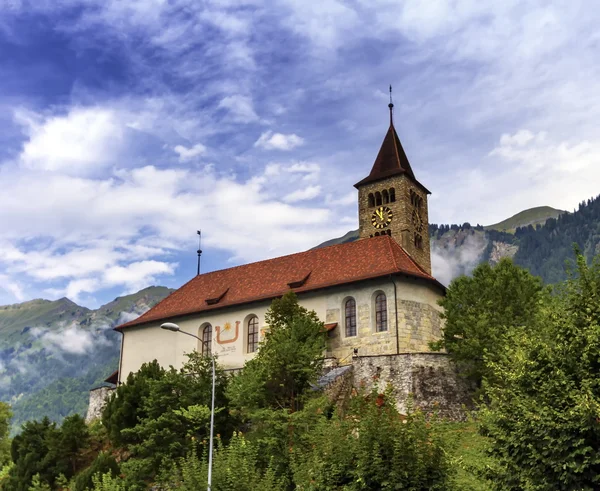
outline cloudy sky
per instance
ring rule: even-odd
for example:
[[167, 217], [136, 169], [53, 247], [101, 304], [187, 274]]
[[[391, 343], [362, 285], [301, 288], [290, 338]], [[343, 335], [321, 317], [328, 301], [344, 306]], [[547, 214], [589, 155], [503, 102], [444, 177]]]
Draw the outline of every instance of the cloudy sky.
[[600, 193], [600, 62], [600, 14], [589, 2], [504, 0], [495, 2], [472, 0], [318, 0], [239, 1], [227, 0], [0, 0], [0, 304], [63, 296], [92, 307], [154, 283], [177, 287], [196, 273], [197, 228], [203, 231], [203, 271], [207, 271], [306, 249], [357, 227], [356, 190], [351, 186], [368, 173], [388, 125], [388, 84], [393, 84], [396, 126], [418, 179], [431, 190], [430, 218], [435, 223], [494, 223], [528, 207], [546, 205], [572, 210], [580, 201]]

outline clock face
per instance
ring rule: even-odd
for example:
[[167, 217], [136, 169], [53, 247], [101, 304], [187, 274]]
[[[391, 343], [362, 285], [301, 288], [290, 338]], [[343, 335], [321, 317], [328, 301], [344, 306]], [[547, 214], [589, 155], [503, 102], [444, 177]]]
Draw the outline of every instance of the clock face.
[[377, 229], [381, 229], [385, 228], [391, 224], [393, 216], [392, 211], [388, 207], [380, 206], [373, 213], [371, 219], [373, 227]]
[[413, 210], [412, 217], [412, 221], [415, 228], [418, 232], [421, 232], [423, 228], [423, 221], [420, 215], [417, 210]]

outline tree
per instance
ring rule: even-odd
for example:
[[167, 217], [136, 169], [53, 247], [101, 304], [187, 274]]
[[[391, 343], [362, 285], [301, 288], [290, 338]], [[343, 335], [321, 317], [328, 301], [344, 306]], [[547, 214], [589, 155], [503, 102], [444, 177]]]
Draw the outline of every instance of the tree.
[[487, 263], [477, 266], [470, 277], [462, 276], [454, 280], [447, 289], [447, 294], [439, 303], [444, 309], [443, 317], [445, 321], [442, 340], [432, 344], [432, 349], [446, 349], [466, 375], [480, 385], [484, 377], [491, 383], [490, 372], [486, 367], [486, 363], [495, 361], [504, 351], [504, 337], [511, 329], [537, 325], [534, 321], [548, 295], [548, 290], [543, 287], [541, 280], [523, 269], [516, 266], [508, 259], [502, 259], [494, 268]]
[[132, 428], [138, 424], [139, 420], [146, 416], [143, 404], [144, 399], [149, 394], [151, 381], [164, 377], [165, 370], [154, 359], [151, 363], [143, 363], [138, 372], [129, 374], [126, 383], [118, 387], [111, 397], [103, 412], [102, 421], [108, 432], [111, 442], [116, 446], [122, 446], [128, 443], [127, 438], [120, 432], [124, 429]]
[[390, 390], [383, 394], [375, 392], [368, 394], [360, 393], [351, 399], [349, 407], [343, 414], [336, 411], [329, 420], [326, 413], [316, 404], [312, 409], [316, 411], [307, 427], [307, 431], [291, 450], [291, 456], [295, 488], [299, 490], [400, 490], [448, 490], [450, 485], [451, 468], [440, 438], [435, 431], [435, 421], [427, 421], [422, 413], [409, 410], [407, 416], [401, 416], [396, 409], [394, 400]]
[[492, 376], [500, 383], [486, 388], [490, 404], [481, 411], [483, 433], [493, 438], [492, 454], [498, 464], [489, 471], [489, 477], [498, 490], [591, 490], [600, 488], [600, 382], [598, 375], [600, 368], [600, 256], [589, 268], [582, 254], [577, 254], [578, 275], [567, 282], [538, 320], [541, 326], [528, 332], [515, 330], [509, 337], [507, 351], [489, 366]]
[[9, 435], [10, 427], [10, 421], [12, 417], [12, 413], [10, 405], [0, 401], [0, 468], [10, 462], [10, 439]]
[[[56, 480], [61, 474], [70, 479], [79, 469], [81, 462], [81, 452], [88, 442], [89, 434], [83, 418], [78, 415], [74, 415], [65, 419], [61, 428], [57, 428], [56, 424], [45, 418], [40, 422], [34, 421], [25, 423], [21, 433], [13, 439], [11, 447], [11, 455], [14, 465], [10, 470], [8, 479], [3, 485], [3, 489], [19, 491], [27, 491], [31, 485], [37, 486], [54, 485]], [[33, 484], [33, 478], [37, 475], [37, 484]]]
[[289, 416], [301, 409], [311, 391], [311, 386], [322, 373], [322, 362], [325, 345], [325, 328], [314, 311], [309, 311], [298, 304], [297, 298], [292, 291], [280, 298], [274, 300], [266, 315], [268, 330], [256, 356], [245, 365], [241, 373], [233, 378], [230, 383], [228, 393], [235, 412], [239, 412], [251, 430], [247, 437], [258, 445], [261, 468], [273, 467], [277, 475], [289, 480], [291, 476], [289, 466], [289, 448], [293, 441], [295, 427]]
[[245, 410], [264, 409], [279, 409], [292, 412], [301, 408], [303, 396], [311, 383], [316, 381], [322, 370], [323, 353], [325, 348], [325, 334], [324, 325], [314, 311], [309, 311], [299, 304], [296, 296], [293, 292], [289, 292], [279, 299], [275, 299], [266, 314], [265, 319], [268, 329], [265, 337], [256, 356], [246, 364], [240, 375], [236, 376], [232, 381], [229, 392], [233, 405]]
[[[188, 355], [188, 360], [180, 370], [160, 368], [156, 361], [143, 366], [138, 373], [129, 377], [127, 384], [119, 387], [107, 406], [102, 419], [108, 422], [110, 437], [116, 444], [126, 447], [132, 458], [121, 466], [122, 470], [127, 477], [127, 484], [131, 490], [140, 485], [142, 481], [151, 479], [162, 464], [182, 457], [208, 437], [210, 406], [212, 390], [212, 363], [210, 359], [195, 352]], [[226, 441], [234, 430], [235, 418], [229, 416], [223, 409], [229, 405], [226, 395], [227, 377], [221, 368], [217, 367], [215, 398], [215, 429]]]

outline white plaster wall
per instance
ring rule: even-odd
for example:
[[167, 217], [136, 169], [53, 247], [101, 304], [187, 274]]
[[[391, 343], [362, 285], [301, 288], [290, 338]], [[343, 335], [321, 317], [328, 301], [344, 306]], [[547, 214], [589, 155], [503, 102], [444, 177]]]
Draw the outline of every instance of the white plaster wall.
[[[247, 352], [247, 320], [250, 315], [256, 315], [259, 320], [260, 341], [264, 338], [265, 314], [272, 301], [262, 301], [239, 307], [229, 307], [198, 315], [164, 320], [151, 324], [125, 329], [119, 380], [123, 383], [129, 373], [137, 371], [143, 363], [156, 359], [164, 367], [173, 366], [180, 369], [186, 359], [185, 354], [196, 350], [201, 351], [200, 342], [189, 336], [160, 329], [161, 322], [175, 322], [183, 330], [202, 337], [201, 327], [208, 323], [213, 326], [212, 348], [222, 366], [226, 368], [239, 368], [255, 354]], [[348, 361], [351, 357], [353, 348], [358, 347], [360, 355], [391, 354], [397, 351], [395, 315], [394, 287], [390, 278], [382, 278], [298, 295], [299, 302], [306, 308], [315, 311], [323, 322], [338, 322], [338, 327], [329, 333], [329, 347], [327, 355]], [[401, 301], [415, 302], [417, 306], [424, 305], [440, 311], [437, 301], [440, 296], [439, 290], [425, 283], [402, 277], [395, 277], [399, 305], [399, 326], [401, 350], [426, 351], [426, 343], [431, 337], [431, 333], [415, 339], [414, 330], [405, 325]], [[374, 293], [382, 290], [387, 296], [388, 320], [388, 332], [375, 333], [374, 304]], [[343, 306], [345, 299], [350, 296], [354, 297], [357, 305], [357, 336], [346, 338], [343, 322]], [[229, 323], [229, 330], [224, 329]]]
[[[123, 346], [119, 379], [123, 383], [129, 373], [138, 371], [142, 364], [156, 359], [164, 367], [174, 366], [179, 369], [186, 360], [185, 354], [196, 350], [201, 352], [201, 343], [190, 336], [160, 329], [162, 322], [175, 322], [182, 330], [202, 337], [202, 328], [209, 322], [213, 328], [212, 352], [218, 356], [219, 363], [225, 368], [239, 368], [256, 354], [247, 352], [247, 321], [252, 314], [258, 317], [259, 322], [260, 342], [264, 337], [264, 331], [267, 327], [265, 323], [265, 314], [270, 306], [270, 300], [246, 305], [240, 308], [230, 307], [195, 316], [179, 317], [137, 327], [125, 328], [124, 333]], [[304, 308], [315, 311], [321, 319], [325, 319], [325, 297], [321, 294], [308, 293], [298, 297]], [[224, 329], [228, 323], [230, 329]]]

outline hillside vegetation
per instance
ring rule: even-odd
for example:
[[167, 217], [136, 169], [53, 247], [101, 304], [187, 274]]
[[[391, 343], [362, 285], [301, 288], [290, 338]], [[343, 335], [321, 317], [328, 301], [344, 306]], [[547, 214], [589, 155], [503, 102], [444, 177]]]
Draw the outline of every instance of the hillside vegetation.
[[[577, 244], [587, 261], [600, 252], [600, 198], [593, 198], [581, 203], [573, 213], [569, 213], [549, 207], [541, 207], [525, 210], [497, 224], [484, 227], [480, 225], [473, 226], [467, 222], [460, 224], [429, 224], [429, 230], [431, 242], [432, 266], [434, 276], [444, 284], [448, 284], [455, 278], [463, 274], [470, 274], [477, 265], [482, 263], [497, 264], [501, 259], [506, 257], [514, 259], [515, 263], [526, 268], [535, 275], [540, 276], [545, 283], [551, 284], [563, 281], [567, 278], [566, 263], [574, 261], [573, 244]], [[357, 230], [349, 232], [340, 238], [327, 241], [316, 247], [322, 247], [359, 239]]]
[[519, 227], [526, 227], [530, 225], [534, 227], [545, 224], [548, 219], [553, 218], [555, 219], [567, 212], [547, 206], [541, 206], [528, 209], [516, 214], [511, 217], [493, 225], [484, 226], [484, 229], [488, 230], [490, 229], [512, 233]]
[[120, 336], [111, 328], [129, 319], [139, 316], [173, 291], [163, 287], [149, 287], [135, 294], [120, 297], [96, 310], [92, 310], [79, 306], [65, 298], [54, 301], [36, 300], [0, 308], [0, 400], [11, 404], [14, 415], [12, 422], [14, 433], [25, 420], [47, 416], [53, 421], [59, 422], [68, 415], [77, 413], [85, 415], [90, 389], [99, 384], [118, 367]]
[[[470, 277], [465, 275], [452, 282], [442, 302], [446, 320], [441, 339], [430, 348], [446, 350], [461, 374], [473, 380], [478, 410], [468, 422], [445, 421], [410, 404], [403, 415], [398, 412], [393, 387], [378, 386], [369, 392], [358, 386], [344, 387], [345, 398], [318, 390], [327, 332], [315, 313], [299, 305], [293, 291], [273, 301], [264, 321], [270, 326], [255, 357], [235, 376], [229, 376], [217, 365], [214, 418], [215, 436], [211, 489], [215, 491], [331, 491], [410, 490], [417, 491], [596, 490], [600, 481], [600, 441], [598, 437], [600, 386], [597, 381], [600, 326], [600, 254], [588, 265], [583, 255], [575, 252], [576, 267], [569, 280], [553, 288], [505, 258], [495, 266], [480, 264]], [[0, 486], [7, 491], [55, 490], [88, 491], [197, 490], [207, 488], [212, 359], [193, 352], [180, 370], [162, 368], [156, 360], [145, 364], [116, 389], [103, 413], [102, 424], [87, 426], [78, 415], [67, 417], [60, 427], [46, 419], [28, 422], [9, 447], [6, 428], [11, 408], [0, 404]]]

